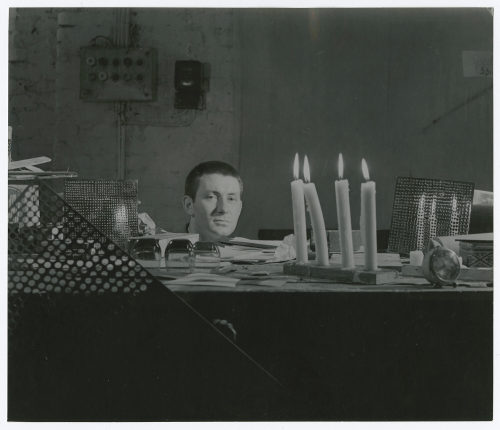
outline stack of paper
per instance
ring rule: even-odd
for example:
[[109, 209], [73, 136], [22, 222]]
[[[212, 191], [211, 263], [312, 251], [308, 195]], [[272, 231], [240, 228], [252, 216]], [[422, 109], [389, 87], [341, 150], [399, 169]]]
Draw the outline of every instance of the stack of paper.
[[227, 241], [219, 243], [219, 248], [222, 261], [243, 262], [253, 263], [275, 261], [275, 251], [281, 243], [281, 241], [266, 241], [252, 240], [238, 237]]

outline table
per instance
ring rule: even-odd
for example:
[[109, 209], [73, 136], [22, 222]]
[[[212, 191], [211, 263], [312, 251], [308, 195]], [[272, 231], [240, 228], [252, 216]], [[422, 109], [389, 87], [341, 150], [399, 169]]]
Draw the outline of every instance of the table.
[[[119, 292], [69, 294], [18, 294], [9, 298], [9, 317], [9, 420], [34, 421], [189, 421], [196, 420], [222, 421], [451, 420], [488, 420], [492, 418], [493, 362], [493, 287], [432, 289], [428, 286], [399, 284], [376, 286], [343, 285], [324, 282], [304, 282], [294, 278], [280, 287], [245, 285], [234, 287], [166, 287], [152, 277], [150, 287], [136, 296]], [[237, 334], [234, 342], [209, 323], [215, 319], [224, 319], [234, 324]]]
[[269, 287], [245, 285], [234, 288], [220, 287], [168, 286], [173, 292], [210, 320], [221, 319], [229, 321], [237, 332], [236, 343], [292, 391], [301, 394], [303, 400], [294, 412], [298, 417], [313, 420], [488, 420], [492, 418], [493, 365], [493, 287], [445, 287], [437, 290], [428, 285], [404, 285], [405, 278], [392, 285], [367, 286], [296, 280], [281, 287]]
[[[392, 420], [487, 420], [492, 418], [493, 333], [493, 288], [448, 288], [435, 290], [424, 285], [393, 284], [375, 287], [305, 282], [292, 278], [280, 286], [239, 285], [235, 288], [166, 287], [41, 182], [29, 183], [21, 198], [9, 207], [8, 350], [8, 419], [18, 421], [147, 421]], [[210, 321], [225, 319], [233, 324], [237, 333], [235, 342]], [[32, 226], [19, 224], [19, 217], [31, 217]]]

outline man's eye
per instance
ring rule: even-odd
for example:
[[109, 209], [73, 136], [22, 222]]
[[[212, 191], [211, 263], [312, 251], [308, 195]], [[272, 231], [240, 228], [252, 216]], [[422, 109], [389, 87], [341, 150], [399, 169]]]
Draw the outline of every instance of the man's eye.
[[210, 194], [205, 197], [208, 199], [213, 199], [217, 197], [213, 194]]

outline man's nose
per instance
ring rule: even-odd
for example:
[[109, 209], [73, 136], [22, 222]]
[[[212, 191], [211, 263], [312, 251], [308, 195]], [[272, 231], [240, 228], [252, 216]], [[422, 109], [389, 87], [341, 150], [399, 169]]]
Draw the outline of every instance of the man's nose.
[[222, 197], [219, 197], [217, 200], [217, 205], [216, 209], [217, 213], [225, 213], [227, 210], [227, 204], [226, 200]]

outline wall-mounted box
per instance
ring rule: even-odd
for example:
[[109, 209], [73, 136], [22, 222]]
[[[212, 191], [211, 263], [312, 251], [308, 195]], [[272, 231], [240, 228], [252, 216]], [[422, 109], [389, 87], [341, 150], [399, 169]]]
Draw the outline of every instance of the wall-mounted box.
[[174, 107], [177, 109], [194, 109], [201, 110], [205, 109], [205, 94], [208, 89], [209, 64], [205, 64], [198, 61], [190, 60], [180, 60], [175, 62], [175, 74], [174, 78], [175, 96]]
[[101, 47], [82, 47], [80, 51], [80, 98], [85, 101], [98, 102], [125, 101], [153, 101], [156, 97], [157, 77], [157, 56], [154, 48], [123, 48]]

